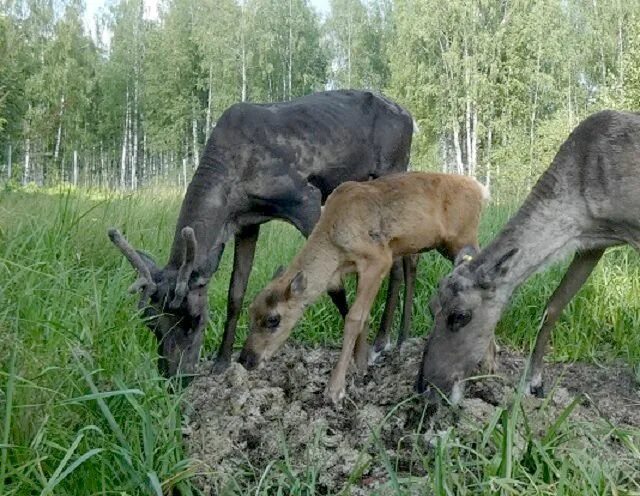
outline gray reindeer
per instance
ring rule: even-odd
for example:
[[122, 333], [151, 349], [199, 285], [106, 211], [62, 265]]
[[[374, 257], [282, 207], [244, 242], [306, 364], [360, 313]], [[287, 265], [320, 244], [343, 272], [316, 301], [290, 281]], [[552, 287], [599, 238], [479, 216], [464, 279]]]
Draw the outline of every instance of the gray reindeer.
[[[228, 294], [227, 315], [223, 337], [216, 362], [216, 370], [223, 370], [229, 363], [235, 338], [235, 331], [253, 261], [260, 224], [276, 218], [288, 221], [307, 238], [320, 216], [321, 206], [337, 185], [349, 180], [361, 181], [407, 170], [413, 131], [413, 120], [405, 109], [381, 96], [359, 91], [326, 91], [287, 102], [268, 104], [236, 104], [225, 111], [214, 128], [183, 201], [168, 262], [162, 269], [145, 253], [135, 250], [117, 230], [111, 229], [108, 235], [140, 275], [129, 291], [141, 291], [140, 307], [148, 325], [158, 340], [159, 368], [165, 376], [191, 375], [197, 362], [208, 317], [207, 287], [217, 268], [226, 243], [235, 236], [233, 270]], [[403, 274], [402, 261], [397, 261], [393, 270], [381, 332], [390, 324]], [[329, 294], [343, 317], [349, 312], [344, 289], [340, 287]], [[415, 264], [404, 262], [405, 272], [415, 269]]]
[[435, 321], [434, 328], [428, 339], [415, 388], [433, 397], [435, 387], [456, 402], [463, 396], [463, 381], [483, 359], [494, 334], [495, 327], [514, 290], [535, 272], [570, 253], [577, 252], [566, 273], [547, 304], [534, 350], [527, 383], [528, 393], [543, 397], [543, 358], [553, 326], [564, 308], [584, 283], [608, 247], [627, 243], [640, 251], [640, 114], [604, 110], [589, 117], [579, 124], [560, 148], [548, 170], [541, 176], [522, 206], [493, 241], [472, 260], [457, 266], [452, 273], [441, 281], [437, 295], [430, 302]]

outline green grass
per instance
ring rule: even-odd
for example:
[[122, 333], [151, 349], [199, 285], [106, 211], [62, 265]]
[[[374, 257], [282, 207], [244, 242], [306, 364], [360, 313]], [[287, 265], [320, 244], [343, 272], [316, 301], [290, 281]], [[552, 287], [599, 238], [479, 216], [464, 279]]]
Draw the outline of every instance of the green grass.
[[[193, 490], [189, 479], [198, 468], [186, 458], [182, 445], [180, 405], [182, 394], [169, 394], [167, 382], [157, 376], [154, 341], [134, 313], [136, 299], [125, 292], [135, 275], [123, 257], [108, 241], [105, 230], [112, 225], [121, 228], [135, 246], [153, 254], [161, 264], [166, 260], [180, 203], [180, 194], [156, 191], [128, 196], [51, 192], [0, 192], [0, 453], [0, 495], [63, 494], [171, 494], [173, 487], [188, 495]], [[409, 487], [425, 487], [438, 494], [606, 494], [626, 477], [579, 449], [559, 456], [557, 446], [575, 428], [561, 415], [558, 429], [546, 438], [527, 431], [525, 417], [516, 405], [496, 410], [494, 422], [481, 426], [462, 442], [453, 428], [439, 437], [435, 449], [416, 453], [416, 459], [432, 477], [418, 481], [392, 478], [396, 492], [405, 493]], [[633, 365], [640, 362], [640, 257], [628, 248], [611, 249], [557, 325], [551, 358], [605, 361], [619, 357]], [[526, 350], [530, 349], [545, 302], [559, 280], [566, 262], [534, 277], [519, 291], [497, 329], [502, 342]], [[284, 457], [268, 467], [254, 467], [253, 474], [237, 474], [237, 493], [265, 494], [316, 494], [314, 466], [303, 473], [294, 472]], [[275, 222], [263, 227], [246, 301], [250, 301], [280, 264], [286, 264], [302, 244], [302, 237], [289, 226]], [[340, 343], [342, 322], [326, 296], [310, 309], [295, 331], [294, 339], [316, 345]], [[435, 254], [424, 255], [419, 268], [413, 330], [420, 336], [431, 326], [427, 303], [439, 279], [450, 270], [450, 264]], [[229, 249], [210, 288], [211, 319], [204, 350], [210, 354], [220, 341], [232, 257]], [[484, 216], [481, 242], [486, 244], [508, 218], [510, 209], [493, 207]], [[618, 433], [638, 471], [640, 465], [638, 433]], [[239, 324], [239, 343], [246, 333], [246, 311]], [[381, 312], [381, 295], [373, 317], [378, 322]], [[395, 474], [393, 460], [388, 460], [389, 474]]]

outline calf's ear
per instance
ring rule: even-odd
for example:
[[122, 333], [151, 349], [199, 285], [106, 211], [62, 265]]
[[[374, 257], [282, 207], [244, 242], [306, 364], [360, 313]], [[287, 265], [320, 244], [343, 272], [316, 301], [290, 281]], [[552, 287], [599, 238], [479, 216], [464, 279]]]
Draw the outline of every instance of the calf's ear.
[[307, 283], [305, 274], [300, 270], [293, 278], [290, 282], [286, 289], [285, 294], [286, 299], [290, 299], [292, 297], [297, 297], [303, 294]]
[[285, 268], [281, 265], [279, 266], [278, 266], [274, 273], [272, 277], [272, 280], [274, 280], [278, 278], [284, 274], [285, 270]]

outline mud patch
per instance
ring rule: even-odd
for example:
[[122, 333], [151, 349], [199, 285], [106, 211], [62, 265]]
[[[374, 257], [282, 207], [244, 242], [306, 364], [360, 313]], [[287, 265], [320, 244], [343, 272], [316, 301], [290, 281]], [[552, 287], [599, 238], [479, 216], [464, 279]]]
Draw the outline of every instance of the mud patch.
[[[459, 409], [425, 407], [423, 400], [412, 395], [423, 346], [422, 339], [407, 341], [400, 353], [393, 352], [383, 357], [362, 376], [352, 372], [347, 381], [347, 397], [339, 409], [326, 402], [323, 392], [332, 367], [337, 360], [338, 350], [308, 348], [289, 344], [264, 369], [248, 372], [235, 362], [223, 375], [209, 375], [210, 363], [202, 364], [199, 377], [192, 383], [187, 394], [185, 438], [190, 456], [201, 462], [199, 483], [205, 494], [219, 494], [243, 477], [258, 480], [268, 467], [278, 463], [299, 474], [313, 467], [314, 488], [321, 493], [334, 493], [349, 485], [353, 494], [366, 494], [387, 480], [389, 463], [397, 474], [425, 477], [425, 469], [416, 453], [432, 451], [436, 437], [453, 425], [459, 438], [476, 431], [493, 418], [500, 407], [512, 405], [524, 368], [524, 358], [506, 350], [499, 352], [496, 376], [482, 379], [470, 385]], [[617, 364], [602, 368], [591, 364], [548, 364], [546, 372], [547, 399], [521, 398], [525, 413], [533, 431], [540, 434], [577, 398], [570, 415], [571, 423], [610, 428], [640, 427], [640, 390], [629, 365]], [[615, 455], [616, 445], [612, 439], [610, 448]]]

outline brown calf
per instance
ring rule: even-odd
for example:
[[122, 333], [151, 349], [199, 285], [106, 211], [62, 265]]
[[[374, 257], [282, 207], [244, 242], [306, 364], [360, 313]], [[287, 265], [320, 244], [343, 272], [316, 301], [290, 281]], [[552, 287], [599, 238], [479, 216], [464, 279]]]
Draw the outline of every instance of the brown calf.
[[434, 173], [413, 172], [389, 176], [366, 182], [345, 182], [328, 197], [324, 211], [306, 243], [285, 272], [272, 280], [256, 298], [250, 307], [250, 333], [240, 356], [240, 362], [248, 368], [253, 368], [270, 358], [285, 341], [306, 308], [328, 289], [340, 287], [342, 275], [353, 272], [358, 274], [357, 294], [353, 305], [346, 316], [342, 352], [327, 387], [327, 395], [336, 404], [344, 395], [346, 369], [353, 353], [359, 370], [366, 369], [368, 361], [367, 320], [375, 297], [395, 258], [436, 248], [451, 260], [466, 248], [474, 253], [478, 250], [477, 233], [482, 206], [488, 197], [485, 188], [473, 178], [463, 176]]

